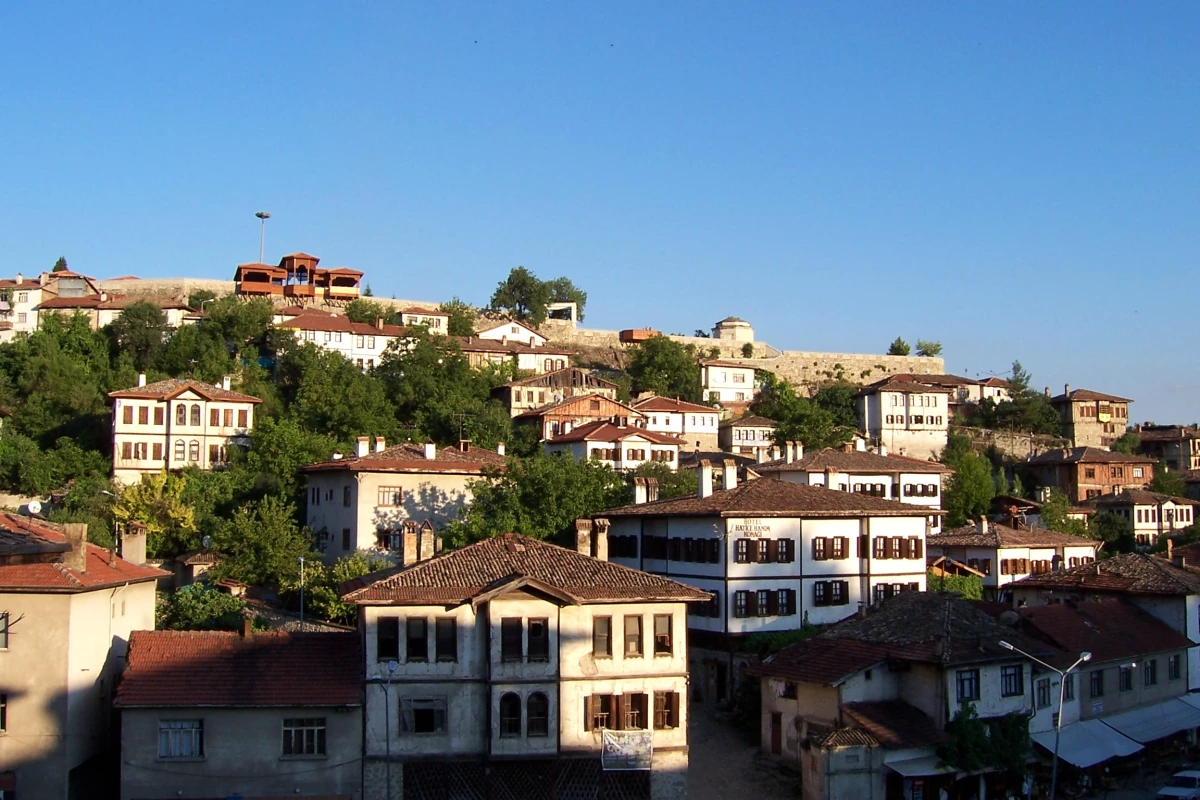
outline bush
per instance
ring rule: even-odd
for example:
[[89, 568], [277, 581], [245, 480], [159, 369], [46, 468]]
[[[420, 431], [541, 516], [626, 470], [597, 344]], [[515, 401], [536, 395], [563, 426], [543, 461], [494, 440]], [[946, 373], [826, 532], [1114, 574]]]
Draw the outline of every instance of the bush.
[[195, 583], [163, 596], [156, 609], [156, 627], [160, 629], [189, 630], [240, 630], [244, 621], [245, 602], [204, 583]]

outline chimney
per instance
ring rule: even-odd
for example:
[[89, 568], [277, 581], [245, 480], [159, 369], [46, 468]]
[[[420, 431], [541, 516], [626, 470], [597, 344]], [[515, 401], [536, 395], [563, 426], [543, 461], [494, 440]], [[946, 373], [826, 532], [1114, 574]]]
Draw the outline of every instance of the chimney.
[[1047, 398], [1051, 397], [1051, 390], [1049, 386], [1044, 387], [1044, 393]]
[[1069, 395], [1071, 390], [1070, 384], [1066, 383], [1064, 386], [1064, 395]]
[[839, 473], [833, 467], [827, 467], [825, 470], [825, 484], [826, 488], [836, 490], [837, 486], [836, 481]]
[[18, 272], [17, 274], [16, 272], [15, 280], [17, 284], [19, 284], [23, 282], [23, 277], [22, 273]]
[[408, 566], [417, 562], [419, 550], [419, 531], [414, 524], [406, 524], [402, 533], [403, 559], [403, 565]]
[[987, 517], [981, 517], [978, 524], [977, 529], [979, 534], [987, 535], [989, 529], [989, 523]]
[[804, 455], [804, 443], [800, 441], [794, 442], [795, 456], [796, 461], [803, 459]]
[[64, 555], [63, 563], [68, 568], [80, 572], [86, 572], [87, 534], [87, 525], [82, 523], [70, 523], [62, 525], [68, 543], [72, 549]]
[[590, 556], [592, 547], [592, 521], [585, 519], [577, 519], [575, 523], [576, 531], [576, 548], [579, 553], [585, 555]]
[[712, 466], [710, 461], [706, 459], [699, 460], [698, 471], [698, 497], [702, 499], [711, 496], [713, 492], [713, 479]]
[[384, 322], [382, 317], [376, 317], [375, 322], [375, 328], [380, 331], [382, 331], [384, 327]]
[[142, 565], [146, 564], [147, 534], [145, 526], [136, 522], [131, 522], [124, 526], [124, 530], [120, 536], [120, 554], [123, 559], [131, 564]]
[[785, 463], [790, 464], [794, 462], [794, 442], [790, 441], [786, 441], [784, 444], [784, 455]]
[[146, 386], [147, 378], [145, 373], [138, 373], [138, 379], [137, 386], [142, 387]]
[[470, 440], [460, 439], [458, 444], [460, 452], [465, 453], [469, 452], [470, 448], [471, 442]]
[[656, 478], [646, 478], [647, 493], [647, 502], [656, 502], [659, 498], [659, 485]]
[[435, 460], [437, 451], [436, 444], [432, 442], [426, 442], [424, 445], [424, 456], [426, 460]]
[[374, 452], [377, 453], [383, 452], [386, 448], [386, 441], [385, 437], [376, 437], [375, 440]]
[[502, 456], [506, 456], [506, 447], [505, 443], [501, 441], [497, 443], [496, 447], [496, 451], [498, 455]]
[[422, 525], [419, 534], [418, 561], [425, 561], [432, 558], [435, 552], [435, 531], [430, 521], [426, 520]]
[[880, 444], [878, 448], [878, 455], [884, 457], [888, 457], [888, 449], [886, 445]]
[[729, 459], [723, 461], [723, 470], [722, 481], [723, 489], [728, 491], [736, 488], [738, 483], [736, 461]]
[[865, 440], [861, 438], [856, 437], [854, 441], [854, 450], [857, 452], [865, 452], [867, 449]]
[[241, 638], [251, 638], [253, 633], [253, 622], [251, 618], [244, 618], [243, 621], [242, 626], [239, 633]]
[[1167, 559], [1172, 561], [1174, 560], [1173, 553], [1173, 541], [1171, 537], [1166, 537], [1166, 555]]
[[634, 504], [644, 504], [648, 501], [647, 496], [647, 492], [646, 479], [642, 477], [634, 477]]
[[337, 461], [342, 460], [343, 454], [335, 451], [331, 454], [330, 461]]
[[594, 521], [594, 532], [592, 544], [592, 556], [599, 560], [607, 561], [608, 557], [608, 532], [610, 524], [609, 520], [601, 518]]
[[357, 458], [361, 458], [369, 453], [369, 437], [363, 436], [357, 437], [356, 454]]
[[221, 388], [227, 391], [231, 390], [231, 375], [223, 375], [221, 383]]
[[768, 455], [768, 449], [764, 447], [757, 447], [755, 450], [756, 463], [761, 464], [769, 460]]
[[770, 449], [771, 455], [771, 460], [779, 460], [781, 457], [781, 452], [779, 447], [776, 445]]

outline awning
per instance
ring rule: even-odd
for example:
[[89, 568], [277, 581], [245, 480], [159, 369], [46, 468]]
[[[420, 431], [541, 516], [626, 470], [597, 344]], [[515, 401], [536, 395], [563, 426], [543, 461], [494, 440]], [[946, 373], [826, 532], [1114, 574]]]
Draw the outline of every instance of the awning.
[[[1060, 758], [1080, 768], [1086, 768], [1114, 757], [1127, 756], [1142, 750], [1142, 746], [1096, 719], [1089, 719], [1068, 724], [1061, 729], [1058, 752]], [[1032, 740], [1052, 754], [1054, 750], [1055, 732], [1050, 731], [1031, 734]]]
[[943, 764], [940, 758], [935, 755], [887, 763], [886, 766], [905, 777], [914, 777], [931, 776], [952, 773], [956, 772], [955, 768]]
[[1175, 698], [1153, 705], [1101, 718], [1102, 722], [1131, 739], [1144, 744], [1189, 729], [1200, 727], [1200, 710], [1188, 702]]

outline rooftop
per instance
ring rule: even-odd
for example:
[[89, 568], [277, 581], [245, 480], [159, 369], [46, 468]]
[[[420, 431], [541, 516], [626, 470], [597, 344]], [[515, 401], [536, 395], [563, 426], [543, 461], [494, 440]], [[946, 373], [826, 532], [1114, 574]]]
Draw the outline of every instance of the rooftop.
[[1130, 399], [1086, 389], [1076, 389], [1053, 397], [1049, 400], [1053, 404], [1058, 404], [1069, 401], [1073, 402], [1094, 401], [1124, 403], [1134, 402]]
[[354, 322], [343, 316], [324, 313], [315, 313], [307, 311], [291, 316], [275, 324], [276, 328], [324, 332], [339, 332], [359, 336], [385, 336], [396, 337], [408, 335], [412, 329], [408, 327], [388, 324], [376, 325]]
[[121, 708], [144, 707], [340, 707], [361, 705], [362, 660], [357, 632], [317, 633], [260, 632], [244, 636], [240, 632], [151, 630], [132, 632], [127, 663], [114, 704]]
[[1092, 652], [1094, 662], [1107, 662], [1122, 659], [1140, 659], [1147, 654], [1189, 647], [1191, 643], [1186, 637], [1176, 632], [1145, 611], [1122, 599], [1106, 599], [1099, 601], [1024, 607], [1019, 610], [1025, 629], [1069, 653]]
[[1200, 570], [1189, 567], [1180, 567], [1165, 559], [1140, 553], [1126, 553], [1077, 567], [1027, 577], [1013, 584], [1014, 588], [1105, 594], [1112, 593], [1144, 595], [1186, 596], [1200, 593]]
[[1200, 501], [1142, 489], [1125, 489], [1118, 493], [1101, 495], [1086, 501], [1082, 504], [1097, 506], [1158, 505], [1169, 503], [1180, 505], [1200, 506]]
[[1161, 426], [1145, 425], [1135, 432], [1141, 442], [1167, 442], [1200, 439], [1200, 430], [1194, 427], [1177, 425]]
[[1053, 449], [1027, 459], [1025, 463], [1036, 466], [1045, 466], [1080, 463], [1127, 464], [1157, 464], [1154, 459], [1146, 457], [1113, 452], [1093, 447], [1075, 447], [1069, 448]]
[[884, 391], [914, 394], [950, 394], [951, 390], [943, 387], [919, 382], [922, 376], [902, 375], [893, 375], [862, 388], [857, 394], [862, 395], [868, 395]]
[[462, 352], [497, 353], [519, 354], [526, 353], [548, 355], [572, 355], [573, 351], [558, 348], [550, 346], [532, 346], [526, 343], [514, 341], [503, 342], [498, 340], [475, 337], [457, 336], [446, 337], [457, 344]]
[[867, 451], [852, 451], [831, 448], [806, 452], [804, 456], [789, 463], [784, 459], [778, 459], [753, 466], [753, 470], [761, 475], [772, 475], [785, 472], [823, 472], [828, 469], [848, 473], [889, 474], [907, 473], [952, 474], [952, 469], [940, 463], [890, 455], [884, 456]]
[[552, 595], [569, 604], [623, 602], [700, 601], [710, 597], [707, 593], [668, 579], [601, 560], [533, 538], [514, 534], [504, 534], [409, 566], [390, 569], [350, 581], [340, 587], [344, 602], [361, 605], [459, 605], [471, 602], [481, 602], [500, 593], [525, 587]]
[[[580, 442], [620, 442], [632, 439], [642, 439], [652, 444], [667, 445], [685, 445], [684, 440], [674, 436], [629, 425], [617, 425], [607, 421], [596, 421], [574, 427], [571, 431], [553, 437], [547, 442], [553, 444]], [[537, 413], [544, 413], [546, 409], [541, 409]]]
[[173, 378], [108, 393], [109, 398], [139, 398], [159, 400], [170, 400], [188, 391], [193, 392], [208, 400], [236, 402], [261, 403], [261, 399], [192, 379]]
[[980, 532], [978, 523], [972, 522], [962, 528], [927, 534], [927, 547], [942, 546], [997, 548], [1026, 547], [1086, 547], [1097, 548], [1100, 543], [1095, 540], [1040, 528], [1030, 529], [1016, 528], [989, 521], [986, 532]]
[[674, 413], [695, 413], [718, 414], [719, 410], [712, 407], [684, 401], [678, 399], [659, 396], [655, 396], [641, 400], [637, 400], [631, 403], [634, 408], [644, 413], [649, 412]]
[[843, 715], [885, 747], [896, 749], [926, 747], [938, 744], [948, 737], [938, 727], [933, 719], [917, 708], [902, 700], [846, 703], [842, 705]]
[[575, 387], [582, 388], [597, 387], [614, 390], [619, 389], [618, 384], [599, 377], [586, 370], [576, 367], [566, 367], [566, 368], [511, 381], [504, 386], [509, 387]]
[[360, 457], [353, 456], [311, 464], [300, 468], [304, 472], [343, 471], [358, 472], [458, 473], [480, 474], [485, 467], [502, 467], [506, 462], [506, 457], [493, 450], [476, 447], [468, 443], [464, 446], [448, 446], [436, 451], [436, 457], [432, 459], [425, 458], [425, 446], [421, 444], [402, 443]]
[[766, 417], [755, 415], [748, 415], [737, 419], [721, 421], [719, 428], [744, 427], [752, 427], [777, 428], [779, 423]]

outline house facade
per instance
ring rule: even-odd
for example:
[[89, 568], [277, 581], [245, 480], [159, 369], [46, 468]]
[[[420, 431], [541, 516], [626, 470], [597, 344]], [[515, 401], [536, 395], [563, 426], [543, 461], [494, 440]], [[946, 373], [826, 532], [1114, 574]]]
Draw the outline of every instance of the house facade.
[[394, 342], [404, 340], [412, 330], [407, 327], [385, 324], [382, 319], [377, 319], [375, 324], [356, 323], [343, 316], [325, 313], [306, 312], [300, 314], [284, 316], [275, 326], [279, 330], [291, 331], [298, 343], [310, 343], [321, 349], [337, 352], [364, 371], [375, 368], [381, 361], [384, 354]]
[[502, 401], [512, 417], [586, 395], [596, 395], [614, 401], [618, 400], [618, 384], [603, 379], [586, 370], [574, 367], [567, 368], [509, 382], [493, 390], [491, 395]]
[[432, 552], [436, 549], [435, 536], [471, 502], [470, 483], [482, 478], [486, 468], [502, 468], [506, 462], [502, 446], [495, 451], [473, 447], [468, 443], [439, 449], [432, 443], [388, 446], [382, 436], [375, 439], [373, 452], [368, 437], [359, 437], [355, 454], [302, 467], [307, 487], [306, 525], [315, 532], [327, 563], [363, 549], [411, 563], [414, 547]]
[[114, 295], [103, 292], [79, 296], [57, 296], [44, 298], [39, 307], [39, 323], [49, 314], [57, 314], [68, 317], [78, 314], [84, 316], [93, 330], [98, 330], [112, 323], [131, 305], [141, 302], [153, 303], [162, 310], [167, 327], [173, 329], [195, 322], [193, 311], [184, 299], [171, 297]]
[[1086, 447], [1108, 448], [1126, 432], [1129, 418], [1128, 407], [1133, 400], [1086, 389], [1073, 390], [1067, 383], [1062, 394], [1052, 397], [1049, 402], [1060, 415], [1064, 433], [1075, 448]]
[[449, 319], [449, 314], [435, 309], [411, 307], [399, 310], [400, 321], [402, 326], [410, 327], [423, 326], [432, 334], [448, 335]]
[[1131, 524], [1136, 542], [1139, 546], [1150, 547], [1158, 543], [1160, 537], [1176, 535], [1197, 522], [1196, 514], [1200, 507], [1200, 501], [1139, 489], [1126, 489], [1118, 493], [1097, 496], [1086, 503], [1101, 513], [1111, 513], [1122, 517]]
[[484, 338], [478, 336], [470, 337], [449, 337], [456, 342], [472, 367], [479, 369], [489, 366], [498, 366], [512, 364], [520, 371], [536, 374], [542, 374], [566, 369], [570, 365], [571, 351], [544, 345], [532, 345], [521, 341]]
[[231, 446], [249, 446], [249, 433], [253, 429], [255, 408], [262, 400], [231, 390], [228, 377], [219, 387], [188, 379], [172, 379], [146, 384], [144, 375], [140, 375], [138, 386], [108, 394], [113, 403], [113, 478], [123, 484], [138, 483], [144, 475], [191, 466], [206, 470], [220, 467], [227, 462]]
[[1136, 453], [1163, 462], [1169, 470], [1184, 472], [1192, 470], [1200, 469], [1200, 429], [1190, 426], [1168, 425], [1162, 426], [1148, 424], [1137, 427], [1138, 442]]
[[761, 416], [751, 415], [734, 420], [727, 420], [719, 423], [718, 434], [718, 446], [722, 451], [735, 454], [756, 456], [770, 451], [775, 447], [774, 438], [778, 422]]
[[740, 363], [727, 361], [701, 361], [700, 368], [701, 396], [711, 403], [715, 403], [724, 408], [744, 408], [753, 401], [756, 393], [755, 368]]
[[665, 397], [653, 396], [632, 402], [632, 407], [645, 415], [645, 426], [647, 430], [682, 438], [687, 449], [714, 450], [718, 449], [718, 438], [721, 413], [719, 409]]
[[950, 417], [949, 400], [951, 390], [895, 378], [888, 378], [861, 389], [857, 396], [857, 410], [862, 428], [874, 443], [885, 447], [891, 452], [918, 458], [936, 458], [946, 447]]
[[170, 574], [145, 565], [145, 536], [130, 536], [122, 541], [123, 557], [87, 542], [87, 525], [60, 525], [11, 513], [0, 513], [0, 732], [0, 790], [6, 796], [67, 800], [90, 786], [96, 775], [91, 763], [110, 745], [109, 709], [132, 631], [154, 628], [155, 622], [155, 581]]
[[121, 800], [157, 797], [211, 798], [218, 797], [268, 798], [273, 796], [362, 799], [362, 657], [357, 632], [251, 632], [249, 619], [241, 632], [211, 631], [136, 631], [130, 641], [128, 660], [114, 704], [121, 717]]
[[474, 337], [504, 343], [517, 343], [532, 347], [540, 347], [547, 344], [548, 339], [537, 331], [519, 322], [512, 320], [507, 320], [496, 322], [491, 322], [481, 325], [475, 332]]
[[608, 563], [605, 525], [580, 524], [575, 551], [510, 533], [408, 566], [356, 579], [343, 587], [343, 601], [357, 606], [364, 644], [365, 696], [364, 798], [371, 800], [389, 795], [395, 798], [432, 798], [448, 784], [461, 786], [464, 796], [529, 796], [531, 786], [558, 786], [566, 794], [672, 800], [685, 797], [688, 753], [687, 603], [707, 601], [707, 595], [688, 586]]
[[1129, 489], [1141, 489], [1153, 479], [1156, 462], [1152, 459], [1141, 456], [1121, 454], [1089, 446], [1050, 450], [1025, 460], [1024, 465], [1030, 470], [1039, 486], [1061, 490], [1073, 504]]
[[663, 463], [673, 471], [678, 469], [682, 439], [623, 422], [618, 417], [618, 422], [600, 421], [585, 423], [544, 441], [543, 446], [547, 453], [567, 453], [577, 460], [591, 460], [600, 462], [620, 472], [628, 472], [645, 463]]
[[925, 541], [929, 509], [863, 495], [765, 479], [738, 483], [736, 466], [730, 460], [722, 469], [724, 490], [713, 491], [713, 466], [701, 461], [697, 495], [636, 504], [608, 511], [610, 559], [616, 563], [679, 580], [713, 595], [710, 604], [694, 606], [688, 624], [693, 650], [691, 669], [693, 691], [707, 701], [728, 701], [740, 667], [733, 655], [737, 642], [750, 634], [799, 630], [806, 622], [816, 625], [834, 623], [865, 607], [905, 591], [925, 590]]
[[645, 424], [645, 416], [632, 408], [609, 397], [597, 394], [574, 396], [546, 406], [524, 412], [513, 419], [514, 425], [534, 425], [539, 432], [539, 439], [545, 440], [569, 433], [575, 429], [586, 424], [604, 421], [619, 425], [641, 427]]

